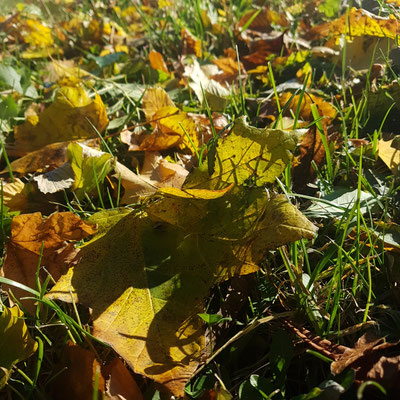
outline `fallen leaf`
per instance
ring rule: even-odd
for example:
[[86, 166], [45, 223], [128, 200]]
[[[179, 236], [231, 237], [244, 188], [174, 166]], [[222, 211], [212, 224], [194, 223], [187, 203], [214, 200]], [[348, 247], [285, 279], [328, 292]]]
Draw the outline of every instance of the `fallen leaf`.
[[100, 399], [105, 392], [105, 382], [101, 372], [101, 367], [93, 352], [86, 350], [79, 346], [68, 342], [68, 344], [64, 347], [61, 360], [56, 367], [55, 376], [51, 383], [50, 390], [52, 398], [56, 400], [68, 400], [72, 399], [81, 400], [87, 400], [94, 398], [94, 387], [95, 381], [97, 378], [98, 391], [97, 395]]
[[27, 195], [25, 189], [25, 185], [20, 179], [16, 178], [13, 182], [3, 184], [3, 195], [2, 200], [4, 205], [12, 211], [17, 211], [26, 210], [27, 205], [28, 201]]
[[198, 58], [202, 58], [203, 51], [202, 50], [202, 42], [186, 29], [182, 27], [181, 31], [182, 49], [182, 54], [189, 55], [189, 54], [193, 54], [197, 56]]
[[[206, 66], [200, 66], [197, 60], [193, 60], [193, 64], [185, 67], [184, 76], [188, 78], [189, 82], [189, 86], [195, 93], [202, 104], [206, 101], [212, 111], [223, 111], [227, 103], [227, 99], [231, 92], [214, 79], [212, 79], [212, 76], [218, 73], [218, 68], [206, 68]], [[216, 67], [214, 64], [212, 67]]]
[[165, 107], [173, 107], [175, 106], [173, 102], [165, 90], [159, 87], [155, 88], [150, 88], [146, 90], [143, 96], [142, 104], [143, 110], [145, 114], [147, 120], [151, 120], [157, 111]]
[[48, 74], [46, 78], [46, 82], [54, 83], [58, 83], [62, 80], [69, 80], [76, 83], [81, 82], [84, 78], [88, 78], [92, 75], [79, 66], [72, 60], [52, 60], [49, 64], [47, 68]]
[[[115, 161], [111, 155], [88, 147], [79, 143], [72, 143], [68, 146], [67, 153], [67, 157], [70, 162], [70, 168], [73, 172], [74, 178], [73, 189], [79, 199], [84, 197], [85, 193], [90, 194], [96, 186], [102, 183], [109, 172], [113, 170]], [[64, 178], [65, 185], [66, 184], [65, 180], [70, 179], [70, 175], [68, 175], [68, 163], [61, 174]], [[51, 172], [53, 175], [57, 170]], [[58, 170], [60, 172], [61, 166]]]
[[396, 149], [392, 145], [394, 139], [387, 141], [380, 139], [378, 143], [377, 149], [379, 158], [382, 160], [391, 171], [393, 175], [397, 176], [399, 174], [400, 156], [400, 150]]
[[225, 57], [221, 57], [223, 58], [214, 59], [213, 62], [223, 73], [218, 73], [210, 77], [218, 82], [221, 82], [226, 84], [230, 84], [234, 81], [238, 79], [239, 73], [239, 64], [240, 66], [241, 77], [243, 80], [246, 76], [246, 73], [242, 64], [242, 63], [238, 64], [237, 58]]
[[116, 358], [109, 363], [109, 364], [102, 368], [102, 374], [106, 381], [106, 388], [105, 395], [106, 399], [115, 400], [143, 400], [143, 397], [139, 388], [136, 382], [133, 378], [120, 358]]
[[[66, 152], [69, 142], [61, 142], [59, 143], [53, 143], [46, 146], [39, 150], [31, 152], [11, 162], [11, 168], [13, 172], [21, 175], [25, 175], [29, 173], [41, 172], [45, 169], [54, 169], [59, 167], [64, 164], [67, 160]], [[6, 166], [1, 173], [3, 174], [8, 173], [8, 169]]]
[[34, 177], [33, 179], [37, 184], [40, 191], [45, 194], [52, 193], [50, 194], [56, 193], [62, 190], [67, 189], [73, 186], [75, 181], [74, 175], [74, 171], [70, 163], [65, 163], [65, 164], [51, 171]]
[[150, 51], [149, 55], [149, 59], [151, 67], [156, 70], [162, 71], [168, 74], [169, 72], [161, 53], [160, 53], [156, 51]]
[[247, 25], [247, 29], [248, 29], [260, 32], [269, 32], [272, 30], [271, 23], [284, 27], [289, 25], [289, 23], [285, 16], [270, 9], [270, 7], [265, 7], [259, 10], [254, 10], [247, 13], [240, 19], [238, 23], [238, 27], [242, 29]]
[[193, 155], [199, 146], [197, 127], [193, 119], [189, 117], [187, 113], [179, 110], [174, 104], [167, 93], [162, 88], [156, 88], [147, 90], [143, 99], [143, 107], [146, 117], [151, 123], [154, 129], [153, 133], [145, 137], [139, 147], [140, 150], [153, 151], [158, 151], [167, 149], [173, 147], [178, 147], [182, 150], [189, 150]]
[[24, 313], [16, 306], [9, 308], [4, 305], [0, 317], [0, 390], [3, 389], [7, 382], [12, 366], [19, 362], [28, 358], [37, 350], [37, 342], [31, 338], [24, 320]]
[[140, 176], [147, 179], [157, 187], [172, 187], [181, 188], [189, 172], [179, 164], [169, 162], [157, 153], [153, 152], [146, 152], [144, 161]]
[[[337, 112], [335, 108], [328, 102], [324, 100], [320, 97], [312, 94], [307, 94], [302, 97], [302, 102], [300, 106], [299, 112], [299, 116], [302, 120], [306, 121], [310, 121], [314, 120], [311, 109], [311, 104], [316, 104], [318, 108], [320, 115], [326, 118], [328, 124], [335, 116]], [[296, 114], [299, 101], [300, 101], [300, 95], [298, 94], [293, 97], [289, 104], [287, 114], [290, 115], [289, 109], [295, 114]], [[293, 94], [289, 92], [285, 92], [279, 96], [279, 101], [282, 108], [286, 106]]]
[[[69, 211], [61, 213], [55, 213], [43, 220], [41, 213], [23, 214], [13, 218], [11, 226], [11, 239], [7, 246], [5, 259], [2, 270], [2, 275], [17, 282], [22, 283], [35, 289], [35, 281], [41, 249], [43, 242], [43, 251], [41, 263], [52, 276], [56, 280], [65, 272], [71, 260], [77, 254], [73, 243], [97, 232], [94, 227], [85, 223], [77, 216]], [[31, 312], [35, 309], [31, 300], [21, 300], [22, 304]], [[27, 294], [21, 289], [12, 287], [12, 291], [18, 298]], [[40, 277], [45, 278], [46, 274], [40, 268]], [[3, 285], [3, 290], [8, 290], [9, 285]]]
[[[95, 336], [111, 345], [129, 364], [137, 372], [152, 378], [177, 396], [183, 395], [183, 386], [195, 369], [204, 350], [204, 340], [201, 321], [197, 316], [201, 309], [202, 300], [212, 285], [233, 275], [253, 272], [268, 246], [276, 246], [290, 240], [313, 236], [315, 229], [305, 218], [299, 220], [300, 213], [283, 198], [269, 199], [261, 189], [257, 197], [257, 206], [265, 206], [272, 211], [265, 214], [259, 209], [244, 217], [245, 210], [236, 210], [238, 214], [232, 222], [233, 207], [242, 202], [236, 201], [229, 210], [223, 200], [224, 191], [218, 191], [216, 199], [213, 191], [206, 191], [198, 197], [196, 191], [173, 191], [173, 198], [178, 197], [179, 210], [193, 209], [186, 221], [182, 211], [181, 227], [160, 221], [169, 219], [168, 208], [169, 190], [162, 198], [158, 209], [150, 208], [151, 217], [133, 212], [115, 224], [105, 235], [82, 248], [79, 254], [79, 264], [60, 279], [48, 296], [70, 302], [72, 292], [76, 301], [90, 306], [93, 310]], [[245, 235], [244, 243], [236, 238], [237, 232], [247, 231], [242, 227], [251, 225], [250, 218], [253, 222], [252, 235]], [[235, 240], [220, 239], [209, 232], [222, 232]], [[193, 233], [193, 227], [203, 227], [207, 225], [206, 233]], [[229, 214], [217, 219], [213, 216], [215, 212], [220, 216], [224, 212]], [[221, 221], [229, 221], [229, 226], [220, 227]], [[288, 213], [287, 207], [292, 207], [294, 212]], [[261, 215], [261, 225], [256, 224]], [[213, 212], [208, 216], [208, 209]], [[270, 235], [265, 234], [270, 229]]]
[[122, 164], [117, 163], [115, 169], [114, 177], [120, 181], [122, 186], [124, 190], [123, 194], [120, 200], [120, 204], [131, 204], [136, 203], [142, 198], [150, 195], [154, 193], [158, 188], [146, 177], [135, 174], [134, 172], [130, 170]]
[[349, 13], [345, 13], [340, 17], [334, 20], [315, 26], [309, 31], [308, 36], [310, 39], [315, 40], [322, 37], [332, 36], [339, 38], [342, 34], [346, 34], [348, 38], [359, 36], [374, 36], [395, 39], [399, 33], [398, 20], [392, 15], [386, 18], [375, 15], [363, 9], [357, 9], [353, 7], [350, 9]]
[[241, 185], [246, 181], [258, 186], [275, 181], [275, 177], [280, 175], [292, 157], [299, 138], [304, 134], [307, 130], [297, 130], [287, 131], [267, 128], [261, 129], [250, 126], [246, 123], [244, 117], [237, 118], [231, 133], [225, 138], [220, 138], [216, 144], [215, 157], [209, 154], [208, 164], [204, 163], [189, 176], [185, 188], [195, 188], [199, 186], [216, 189], [223, 188], [233, 183]]
[[392, 394], [397, 394], [400, 387], [399, 383], [400, 373], [400, 349], [399, 342], [393, 343], [385, 342], [383, 337], [377, 337], [373, 331], [367, 331], [367, 333], [360, 337], [353, 348], [346, 348], [344, 352], [331, 364], [331, 372], [335, 375], [340, 374], [345, 368], [349, 367], [355, 369], [355, 379], [359, 384], [368, 380], [373, 380], [383, 385], [388, 392], [388, 396], [392, 398]]
[[[321, 167], [325, 159], [326, 152], [321, 137], [321, 135], [318, 131], [315, 125], [310, 128], [304, 136], [300, 144], [300, 155], [298, 158], [299, 163], [293, 169], [293, 177], [294, 185], [298, 188], [304, 187], [308, 183], [313, 181], [316, 176], [316, 172], [312, 165], [313, 161], [317, 167]], [[327, 141], [329, 143], [326, 132], [326, 123], [322, 120], [321, 122], [325, 129], [324, 133]]]
[[108, 123], [105, 107], [99, 95], [96, 95], [93, 101], [82, 87], [70, 87], [64, 86], [58, 91], [54, 102], [36, 118], [31, 117], [27, 119], [23, 125], [19, 125], [15, 127], [15, 144], [10, 148], [14, 150], [14, 154], [21, 156], [29, 152], [37, 150], [51, 143], [86, 138], [92, 138], [97, 137], [96, 128], [100, 133], [104, 130]]

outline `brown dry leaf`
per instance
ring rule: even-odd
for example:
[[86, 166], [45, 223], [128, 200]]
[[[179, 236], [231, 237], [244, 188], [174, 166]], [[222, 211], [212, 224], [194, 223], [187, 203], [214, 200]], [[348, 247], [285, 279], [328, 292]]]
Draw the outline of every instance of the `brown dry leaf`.
[[[313, 120], [313, 117], [311, 109], [311, 104], [316, 104], [319, 110], [320, 116], [325, 117], [327, 123], [333, 119], [336, 115], [336, 110], [331, 104], [320, 97], [312, 94], [305, 94], [303, 97], [301, 106], [300, 107], [300, 112], [299, 117], [305, 121], [309, 121]], [[295, 95], [291, 101], [287, 111], [290, 116], [289, 109], [291, 109], [296, 114], [298, 103], [300, 99], [300, 95]], [[290, 99], [292, 95], [289, 91], [281, 94], [279, 99], [281, 107], [284, 107]]]
[[[212, 132], [210, 119], [206, 115], [202, 114], [198, 114], [188, 113], [188, 114], [196, 123], [199, 128], [199, 144], [206, 144], [213, 136], [213, 132]], [[211, 116], [213, 124], [217, 134], [221, 132], [229, 123], [228, 119], [224, 115], [219, 113], [213, 112]]]
[[71, 87], [65, 86], [60, 88], [53, 103], [38, 116], [32, 116], [28, 117], [23, 125], [16, 126], [14, 131], [15, 135], [15, 144], [7, 149], [7, 153], [10, 149], [13, 155], [22, 156], [29, 152], [37, 150], [51, 143], [87, 138], [93, 138], [98, 136], [92, 125], [100, 132], [104, 130], [108, 123], [105, 107], [99, 95], [96, 95], [93, 101], [82, 87]]
[[115, 173], [113, 176], [120, 181], [123, 188], [124, 192], [120, 200], [120, 204], [130, 204], [138, 202], [140, 198], [148, 196], [156, 192], [157, 188], [147, 177], [136, 174], [121, 163], [117, 162], [115, 169]]
[[155, 51], [150, 51], [149, 55], [149, 59], [151, 67], [156, 70], [162, 71], [168, 74], [169, 72], [165, 62], [162, 55], [159, 52]]
[[[210, 77], [219, 82], [230, 84], [238, 78], [239, 73], [239, 69], [237, 60], [229, 57], [221, 57], [221, 58], [213, 60], [213, 63], [218, 66], [218, 68], [223, 71]], [[243, 67], [242, 63], [240, 63], [241, 76], [242, 78], [246, 76], [246, 73]]]
[[140, 145], [140, 150], [153, 151], [158, 151], [167, 149], [173, 147], [178, 147], [183, 150], [189, 150], [193, 155], [199, 146], [197, 134], [197, 127], [194, 121], [189, 117], [187, 113], [181, 111], [175, 107], [165, 107], [158, 110], [153, 116], [156, 121], [151, 123], [155, 129], [152, 134], [147, 136]]
[[[26, 175], [28, 173], [41, 172], [45, 169], [54, 169], [59, 167], [67, 161], [66, 154], [67, 147], [70, 142], [62, 142], [50, 144], [37, 151], [31, 152], [11, 162], [11, 167], [14, 174]], [[8, 173], [8, 169], [4, 168], [1, 174], [5, 174]]]
[[384, 338], [378, 338], [373, 331], [367, 331], [357, 342], [353, 348], [347, 348], [331, 365], [331, 372], [335, 375], [340, 374], [345, 368], [350, 367], [354, 369], [356, 374], [355, 379], [360, 383], [369, 380], [373, 380], [383, 385], [388, 392], [388, 398], [392, 398], [393, 394], [398, 394], [400, 389], [400, 342], [392, 343], [384, 342]]
[[377, 149], [379, 158], [383, 161], [395, 176], [399, 175], [400, 155], [400, 150], [396, 149], [392, 145], [394, 139], [387, 141], [380, 139], [378, 143]]
[[[312, 165], [313, 160], [318, 167], [322, 165], [325, 159], [325, 149], [321, 137], [321, 135], [317, 130], [315, 125], [313, 125], [304, 136], [300, 145], [300, 155], [298, 159], [300, 163], [293, 168], [293, 178], [296, 188], [302, 187], [306, 184], [313, 181], [317, 175]], [[326, 130], [326, 123], [323, 119], [321, 122], [323, 124], [325, 136], [328, 142]]]
[[[11, 167], [14, 174], [25, 175], [29, 173], [40, 173], [40, 172], [52, 170], [61, 166], [67, 161], [67, 148], [70, 143], [70, 141], [53, 143], [46, 146], [41, 149], [29, 153], [11, 162]], [[91, 147], [99, 147], [97, 139], [84, 141], [83, 143]], [[4, 168], [0, 174], [8, 174], [8, 169]]]
[[[41, 248], [43, 242], [43, 251], [41, 263], [56, 281], [66, 271], [71, 260], [77, 253], [73, 243], [95, 233], [96, 229], [92, 225], [88, 225], [72, 212], [55, 213], [43, 220], [41, 213], [37, 212], [32, 214], [23, 214], [13, 218], [11, 228], [11, 239], [6, 248], [6, 255], [2, 270], [2, 275], [17, 282], [22, 283], [35, 289], [35, 275], [37, 271]], [[27, 295], [25, 291], [12, 287], [13, 292], [17, 298]], [[35, 310], [32, 301], [23, 300], [22, 304], [30, 311]], [[8, 290], [8, 286], [4, 284], [3, 289]], [[41, 277], [46, 276], [41, 270]]]
[[258, 66], [265, 66], [267, 57], [272, 54], [280, 54], [284, 56], [288, 55], [288, 51], [285, 44], [285, 34], [280, 32], [272, 33], [266, 38], [252, 40], [248, 40], [249, 54], [241, 57], [245, 67], [247, 70]]
[[111, 400], [143, 400], [142, 394], [136, 382], [120, 358], [116, 358], [109, 363], [109, 364], [102, 368], [102, 375], [106, 381], [105, 386], [106, 389], [105, 394], [105, 398]]
[[181, 29], [182, 50], [182, 54], [186, 55], [193, 54], [200, 58], [202, 57], [202, 48], [201, 41], [194, 36], [191, 32], [184, 28]]
[[289, 25], [289, 23], [285, 16], [276, 12], [272, 10], [268, 7], [266, 7], [260, 11], [258, 10], [251, 11], [246, 14], [240, 19], [238, 23], [238, 27], [242, 28], [257, 12], [258, 14], [253, 20], [247, 29], [248, 29], [260, 32], [269, 32], [272, 30], [271, 23], [284, 27]]
[[154, 185], [159, 188], [162, 187], [170, 187], [181, 188], [189, 172], [183, 167], [177, 163], [171, 163], [166, 160], [156, 152], [146, 152], [143, 167], [141, 171], [141, 176], [148, 179]]
[[322, 37], [332, 36], [338, 39], [342, 34], [346, 34], [349, 39], [359, 36], [364, 36], [387, 37], [385, 38], [395, 39], [400, 32], [398, 20], [392, 15], [387, 18], [380, 17], [362, 9], [357, 9], [353, 7], [348, 14], [346, 13], [337, 19], [332, 21], [321, 24], [314, 27], [307, 34], [312, 41]]
[[98, 381], [98, 394], [97, 398], [101, 398], [105, 391], [105, 382], [101, 372], [101, 367], [93, 352], [86, 350], [79, 346], [68, 342], [64, 349], [62, 358], [57, 367], [59, 373], [51, 383], [51, 398], [55, 400], [87, 400], [93, 398], [93, 389], [96, 377]]

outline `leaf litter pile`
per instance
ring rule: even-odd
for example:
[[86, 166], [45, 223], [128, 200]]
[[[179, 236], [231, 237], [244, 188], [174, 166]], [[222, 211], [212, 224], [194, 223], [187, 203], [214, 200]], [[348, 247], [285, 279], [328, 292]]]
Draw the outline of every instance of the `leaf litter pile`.
[[0, 56], [1, 267], [0, 274], [0, 399], [196, 399], [211, 400], [396, 398], [400, 390], [400, 213], [400, 147], [398, 135], [400, 100], [400, 50], [398, 46], [400, 4], [397, 0], [350, 2], [334, 0], [268, 2], [196, 0], [90, 1], [52, 0], [19, 2], [8, 0], [0, 4], [0, 36], [3, 44]]

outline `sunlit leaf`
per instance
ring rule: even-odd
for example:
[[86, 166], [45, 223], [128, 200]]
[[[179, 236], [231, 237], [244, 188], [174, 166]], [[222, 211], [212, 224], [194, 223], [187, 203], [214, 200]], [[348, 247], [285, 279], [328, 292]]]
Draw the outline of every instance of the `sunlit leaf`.
[[90, 149], [78, 143], [71, 143], [68, 147], [67, 154], [74, 176], [73, 188], [78, 198], [82, 198], [85, 193], [90, 193], [98, 185], [102, 184], [106, 176], [114, 168], [114, 159], [110, 154], [104, 153], [93, 155], [84, 153]]
[[58, 142], [83, 138], [90, 138], [97, 137], [96, 128], [100, 133], [104, 130], [108, 123], [105, 107], [99, 95], [96, 95], [93, 101], [82, 87], [68, 87], [66, 86], [59, 89], [54, 102], [36, 118], [27, 119], [23, 125], [19, 125], [15, 127], [15, 151], [17, 151], [22, 155], [28, 152], [40, 149], [48, 144]]
[[254, 185], [261, 186], [267, 183], [274, 182], [276, 176], [280, 175], [289, 161], [300, 137], [307, 131], [303, 130], [284, 131], [277, 129], [260, 129], [248, 125], [242, 116], [236, 120], [231, 133], [225, 138], [218, 140], [215, 160], [207, 160], [213, 163], [212, 174], [209, 174], [209, 166], [205, 163], [188, 177], [185, 188], [205, 187], [215, 189], [225, 188], [233, 183], [241, 185], [248, 181]]
[[391, 14], [386, 18], [378, 16], [362, 9], [353, 8], [350, 9], [349, 13], [345, 13], [337, 19], [316, 26], [311, 29], [309, 34], [312, 39], [316, 39], [322, 37], [333, 36], [339, 38], [343, 33], [349, 38], [366, 35], [371, 36], [384, 37], [394, 39], [399, 33], [399, 29], [397, 19]]
[[156, 88], [152, 89], [148, 89], [145, 94], [143, 100], [143, 108], [147, 118], [155, 129], [153, 133], [145, 138], [139, 147], [141, 150], [154, 151], [159, 151], [173, 147], [177, 147], [190, 151], [193, 155], [199, 146], [196, 123], [187, 113], [179, 110], [174, 104], [167, 93], [162, 88]]
[[[201, 311], [201, 302], [213, 284], [236, 274], [246, 274], [257, 270], [256, 263], [260, 261], [266, 249], [303, 237], [312, 237], [316, 228], [282, 197], [270, 200], [262, 190], [255, 197], [257, 204], [250, 214], [239, 200], [228, 208], [223, 200], [225, 195], [219, 191], [216, 199], [184, 195], [176, 197], [175, 190], [173, 196], [182, 211], [191, 207], [195, 211], [189, 214], [181, 213], [182, 228], [162, 221], [168, 219], [170, 194], [164, 194], [157, 209], [149, 208], [150, 217], [145, 214], [132, 212], [118, 222], [103, 236], [81, 249], [79, 264], [62, 277], [48, 296], [70, 302], [72, 292], [76, 300], [93, 308], [94, 335], [111, 345], [131, 366], [135, 371], [150, 377], [160, 383], [177, 396], [182, 396], [184, 385], [198, 364], [200, 355], [204, 350], [204, 341], [201, 320], [196, 314]], [[208, 224], [207, 232], [195, 230], [198, 222], [201, 228]], [[239, 230], [245, 234], [243, 239], [237, 237]], [[227, 238], [219, 239], [217, 234], [225, 233]], [[215, 215], [229, 214], [215, 219]], [[246, 235], [246, 227], [252, 230]]]
[[31, 338], [24, 320], [24, 313], [16, 306], [10, 308], [3, 306], [0, 316], [0, 390], [5, 386], [8, 377], [6, 373], [3, 369], [10, 370], [13, 365], [31, 356], [37, 349], [37, 342]]
[[[96, 232], [93, 226], [85, 223], [77, 216], [69, 211], [61, 213], [55, 213], [43, 220], [41, 213], [23, 214], [13, 218], [11, 228], [11, 239], [7, 245], [6, 255], [2, 270], [3, 276], [34, 288], [40, 253], [43, 244], [42, 264], [55, 280], [59, 278], [66, 270], [69, 263], [76, 253], [73, 242], [80, 240]], [[27, 295], [25, 291], [13, 287], [12, 290], [17, 298]], [[34, 310], [32, 300], [21, 300], [25, 307], [30, 311]], [[40, 270], [40, 277], [45, 279], [47, 275], [44, 270]], [[8, 290], [8, 285], [3, 285], [3, 290]]]

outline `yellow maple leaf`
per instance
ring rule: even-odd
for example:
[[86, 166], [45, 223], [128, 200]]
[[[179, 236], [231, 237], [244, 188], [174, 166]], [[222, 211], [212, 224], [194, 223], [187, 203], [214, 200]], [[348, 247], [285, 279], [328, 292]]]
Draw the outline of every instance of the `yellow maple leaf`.
[[37, 150], [48, 144], [52, 143], [85, 138], [97, 137], [97, 133], [93, 126], [100, 132], [104, 130], [108, 123], [105, 107], [99, 95], [92, 100], [86, 92], [84, 88], [80, 87], [63, 86], [57, 93], [55, 101], [36, 118], [27, 119], [23, 125], [16, 126], [14, 130], [15, 136], [15, 154], [22, 156], [28, 152]]

